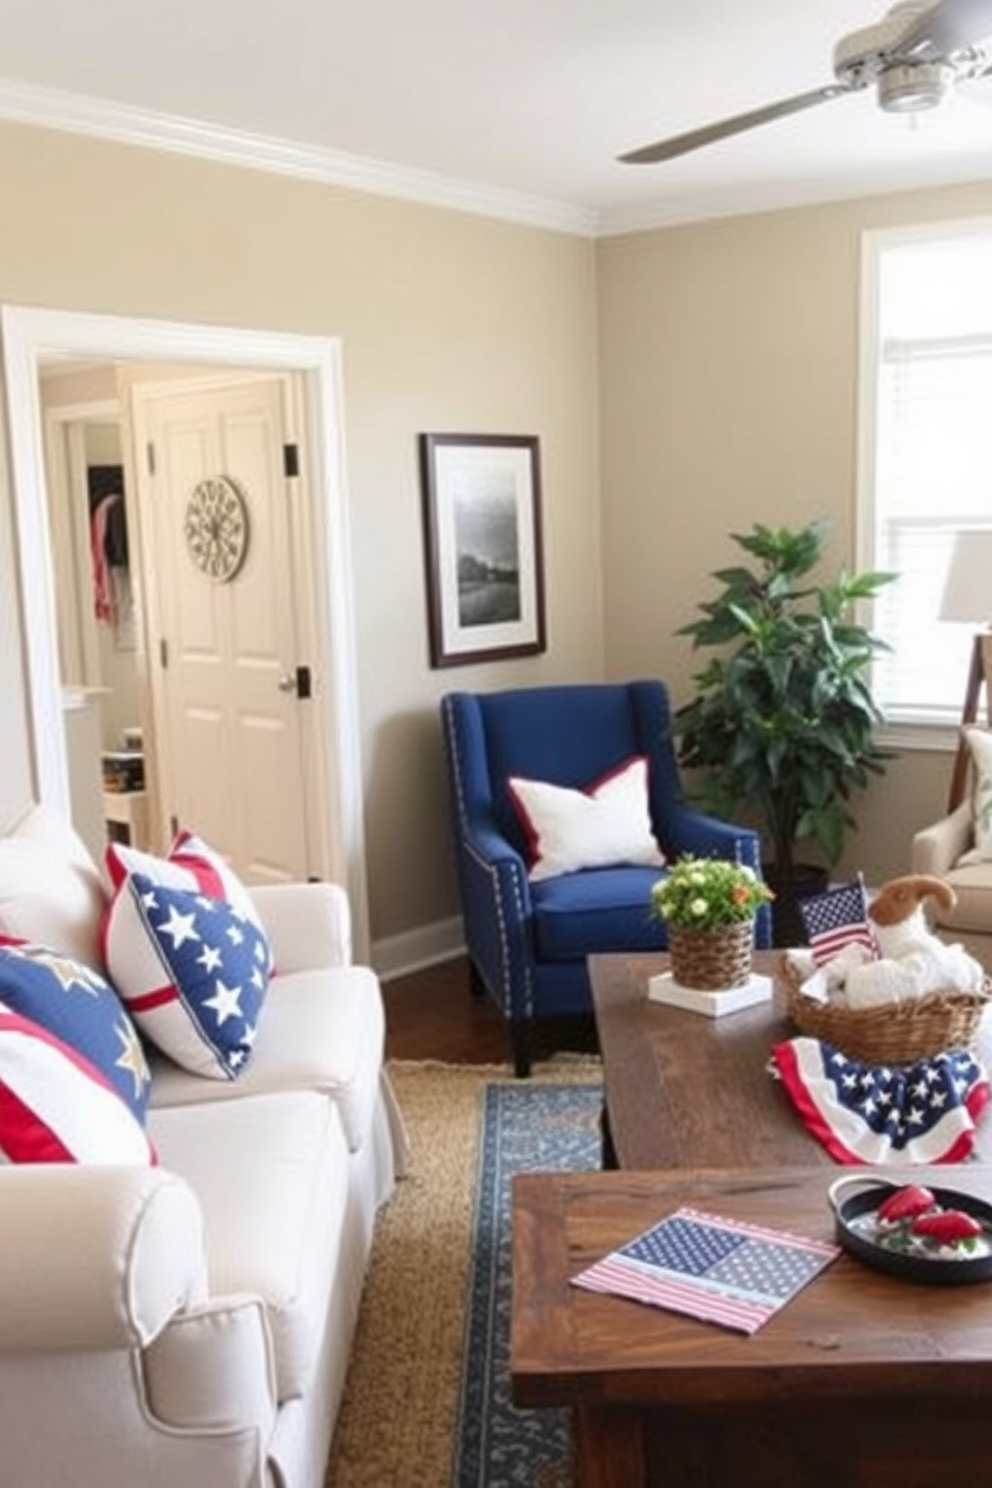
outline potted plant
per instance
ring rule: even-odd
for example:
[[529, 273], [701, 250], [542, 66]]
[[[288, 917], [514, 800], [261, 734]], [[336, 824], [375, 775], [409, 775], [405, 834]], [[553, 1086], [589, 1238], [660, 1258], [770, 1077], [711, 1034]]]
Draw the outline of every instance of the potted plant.
[[724, 568], [713, 575], [723, 587], [714, 599], [699, 604], [703, 616], [679, 629], [698, 647], [713, 647], [719, 651], [696, 676], [697, 696], [675, 713], [680, 764], [700, 772], [700, 795], [707, 808], [728, 819], [741, 814], [755, 818], [770, 854], [764, 871], [774, 889], [773, 926], [777, 945], [804, 939], [794, 911], [796, 898], [826, 885], [826, 867], [797, 863], [796, 844], [813, 842], [828, 867], [840, 859], [847, 831], [855, 825], [848, 802], [894, 755], [874, 741], [881, 715], [868, 688], [871, 659], [886, 644], [856, 620], [855, 609], [896, 575], [872, 572], [850, 575], [842, 571], [831, 581], [813, 582], [807, 577], [820, 561], [829, 525], [822, 517], [795, 531], [756, 524], [748, 534], [733, 534], [733, 540], [753, 558], [753, 565]]
[[729, 860], [683, 855], [672, 865], [666, 876], [651, 887], [652, 910], [666, 921], [672, 974], [680, 986], [710, 990], [746, 985], [750, 974], [755, 912], [774, 897], [770, 889], [750, 867]]

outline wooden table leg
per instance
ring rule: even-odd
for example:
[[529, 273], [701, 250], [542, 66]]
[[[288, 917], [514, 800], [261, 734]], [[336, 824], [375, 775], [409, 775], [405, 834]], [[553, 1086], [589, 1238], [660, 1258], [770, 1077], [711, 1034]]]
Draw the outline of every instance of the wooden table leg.
[[619, 1407], [584, 1406], [573, 1408], [573, 1419], [575, 1442], [575, 1488], [644, 1488], [646, 1470], [643, 1417], [639, 1410]]
[[605, 1171], [615, 1171], [620, 1167], [613, 1141], [608, 1109], [605, 1099], [604, 1100], [600, 1117], [601, 1155], [601, 1168]]

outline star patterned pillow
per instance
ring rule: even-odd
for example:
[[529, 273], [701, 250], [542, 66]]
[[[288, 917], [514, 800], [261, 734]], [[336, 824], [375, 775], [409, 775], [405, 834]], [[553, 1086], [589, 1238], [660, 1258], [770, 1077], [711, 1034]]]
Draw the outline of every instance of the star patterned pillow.
[[102, 975], [83, 963], [44, 946], [0, 936], [0, 1001], [11, 1011], [40, 1025], [86, 1058], [115, 1089], [140, 1123], [144, 1123], [150, 1087], [150, 1074], [136, 1028], [117, 993]]
[[[129, 874], [139, 873], [169, 887], [197, 890], [212, 897], [228, 901], [241, 915], [250, 920], [264, 933], [264, 928], [249, 892], [222, 855], [197, 834], [183, 828], [176, 836], [166, 857], [161, 858], [120, 843], [108, 843], [105, 853], [105, 865], [114, 890], [118, 889]], [[270, 952], [268, 969], [271, 975], [274, 969]]]
[[234, 1080], [249, 1064], [268, 980], [269, 948], [265, 933], [241, 909], [208, 894], [158, 883], [141, 872], [127, 874], [112, 901], [105, 928], [105, 953], [110, 974], [137, 1026], [163, 1052], [188, 1071], [211, 1078]]

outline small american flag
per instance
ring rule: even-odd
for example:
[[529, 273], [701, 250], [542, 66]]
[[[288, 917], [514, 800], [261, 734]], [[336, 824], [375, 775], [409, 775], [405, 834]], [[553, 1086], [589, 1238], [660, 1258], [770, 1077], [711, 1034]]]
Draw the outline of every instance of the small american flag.
[[872, 928], [867, 912], [867, 901], [863, 879], [860, 875], [855, 881], [800, 901], [799, 909], [807, 934], [814, 961], [817, 966], [824, 965], [850, 944], [862, 945], [877, 957], [877, 949]]
[[683, 1207], [572, 1279], [573, 1284], [593, 1291], [614, 1294], [706, 1320], [751, 1335], [838, 1255], [838, 1248], [819, 1241]]

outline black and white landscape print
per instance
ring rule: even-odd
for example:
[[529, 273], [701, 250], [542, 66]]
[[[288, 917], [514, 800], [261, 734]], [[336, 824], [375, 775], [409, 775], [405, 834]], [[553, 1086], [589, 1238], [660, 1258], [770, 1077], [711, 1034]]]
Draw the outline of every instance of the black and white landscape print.
[[454, 494], [454, 516], [457, 558], [458, 616], [461, 627], [485, 626], [521, 620], [522, 610], [518, 513], [518, 503], [513, 469], [462, 472], [466, 478]]
[[460, 435], [441, 433], [420, 435], [430, 650], [432, 666], [453, 666], [492, 658], [529, 655], [546, 649], [540, 515], [539, 441], [534, 435]]

